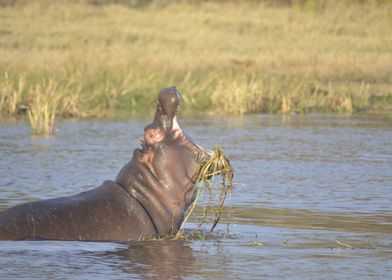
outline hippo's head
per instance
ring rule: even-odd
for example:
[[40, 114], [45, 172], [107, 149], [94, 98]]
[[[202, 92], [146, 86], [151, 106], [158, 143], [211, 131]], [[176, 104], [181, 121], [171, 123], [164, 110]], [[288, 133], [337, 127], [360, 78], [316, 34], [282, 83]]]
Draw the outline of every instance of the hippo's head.
[[193, 201], [195, 190], [194, 186], [198, 173], [200, 165], [210, 157], [210, 152], [196, 144], [185, 134], [177, 122], [176, 113], [179, 105], [180, 95], [175, 86], [161, 90], [158, 96], [157, 108], [153, 122], [145, 127], [143, 140], [141, 140], [142, 149], [135, 150], [132, 161], [121, 170], [116, 181], [141, 203], [155, 224], [157, 234], [162, 235], [175, 232], [179, 227], [183, 219], [185, 210]]
[[195, 144], [182, 130], [177, 121], [176, 114], [180, 99], [180, 95], [175, 86], [161, 90], [158, 96], [158, 100], [156, 112], [153, 122], [145, 127], [144, 138], [141, 142], [143, 155], [141, 160], [150, 167], [152, 173], [166, 186], [164, 187], [168, 190], [177, 186], [186, 185], [194, 180], [199, 167], [209, 156], [208, 152], [200, 146]]

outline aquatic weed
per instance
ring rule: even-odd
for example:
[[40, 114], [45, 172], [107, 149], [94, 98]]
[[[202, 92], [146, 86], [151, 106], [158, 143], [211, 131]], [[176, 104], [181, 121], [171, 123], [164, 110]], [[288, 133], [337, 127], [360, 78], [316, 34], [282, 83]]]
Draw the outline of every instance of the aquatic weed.
[[[199, 200], [202, 191], [206, 191], [209, 195], [208, 202], [203, 208], [203, 217], [198, 226], [198, 230], [204, 224], [208, 223], [209, 220], [212, 220], [211, 227], [207, 234], [211, 234], [219, 222], [221, 217], [224, 203], [228, 193], [233, 189], [233, 179], [234, 171], [228, 159], [224, 155], [222, 148], [218, 144], [213, 151], [211, 157], [205, 163], [200, 166], [199, 173], [195, 184], [196, 196], [191, 208], [184, 220], [180, 229], [175, 238], [183, 240], [184, 236], [190, 237], [194, 237], [195, 233], [199, 239], [205, 239], [205, 231], [196, 231], [190, 234], [183, 231], [183, 227], [193, 212]], [[217, 194], [216, 199], [216, 205], [212, 204], [215, 192]], [[220, 179], [219, 182], [213, 179], [220, 174]], [[209, 213], [211, 209], [214, 209], [213, 213]]]

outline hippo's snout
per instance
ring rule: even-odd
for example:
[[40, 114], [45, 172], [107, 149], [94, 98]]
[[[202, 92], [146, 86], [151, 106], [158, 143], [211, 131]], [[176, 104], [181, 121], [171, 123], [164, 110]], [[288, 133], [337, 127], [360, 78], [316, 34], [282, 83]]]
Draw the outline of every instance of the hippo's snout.
[[159, 128], [163, 130], [166, 134], [173, 130], [173, 124], [175, 121], [175, 117], [179, 104], [180, 98], [180, 94], [175, 87], [171, 87], [163, 89], [159, 92], [158, 99], [157, 108], [153, 123], [145, 127], [145, 131], [152, 128], [154, 129]]
[[160, 91], [158, 98], [158, 103], [162, 112], [166, 115], [169, 120], [173, 119], [179, 105], [180, 94], [179, 93], [176, 88], [177, 87], [170, 87]]

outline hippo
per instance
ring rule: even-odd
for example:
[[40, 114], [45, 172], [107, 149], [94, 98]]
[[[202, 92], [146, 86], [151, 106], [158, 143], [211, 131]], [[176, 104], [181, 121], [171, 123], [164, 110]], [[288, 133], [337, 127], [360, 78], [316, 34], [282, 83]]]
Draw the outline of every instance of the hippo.
[[178, 124], [176, 114], [180, 99], [180, 94], [174, 86], [159, 91], [155, 116], [152, 123], [146, 126], [144, 130], [144, 139], [140, 141], [141, 148], [134, 150], [131, 160], [122, 168], [114, 181], [108, 180], [98, 187], [75, 195], [32, 202], [14, 206], [0, 213], [0, 240], [69, 240], [92, 241], [122, 241], [143, 240], [171, 235], [175, 234], [179, 229], [184, 218], [185, 211], [195, 198], [195, 184], [201, 165], [211, 157], [211, 152], [194, 143], [184, 132]]

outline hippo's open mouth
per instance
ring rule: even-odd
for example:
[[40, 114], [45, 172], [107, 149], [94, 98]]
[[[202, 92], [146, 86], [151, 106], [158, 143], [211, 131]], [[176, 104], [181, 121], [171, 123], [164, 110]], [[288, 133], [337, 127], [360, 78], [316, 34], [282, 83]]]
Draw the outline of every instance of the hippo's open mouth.
[[140, 141], [144, 150], [147, 147], [163, 141], [166, 137], [170, 136], [175, 137], [174, 132], [178, 131], [179, 134], [182, 130], [178, 124], [176, 117], [176, 112], [178, 108], [180, 99], [179, 93], [175, 87], [171, 87], [161, 90], [158, 96], [158, 100], [157, 105], [155, 116], [153, 122], [145, 127], [144, 132], [144, 139]]
[[196, 144], [184, 133], [177, 120], [176, 114], [180, 101], [180, 94], [174, 86], [160, 91], [158, 98], [157, 106], [155, 116], [152, 123], [146, 126], [144, 130], [144, 138], [138, 141], [142, 148], [138, 150], [143, 154], [155, 151], [163, 146], [182, 146], [180, 145], [186, 146], [196, 154], [198, 154], [198, 164], [200, 160], [204, 161], [210, 157], [212, 152], [207, 150]]

